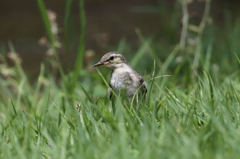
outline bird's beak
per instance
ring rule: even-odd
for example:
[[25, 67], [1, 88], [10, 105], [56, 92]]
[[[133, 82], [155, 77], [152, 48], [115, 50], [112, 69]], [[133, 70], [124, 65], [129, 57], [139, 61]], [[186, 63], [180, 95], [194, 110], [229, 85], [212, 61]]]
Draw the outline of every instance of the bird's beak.
[[106, 65], [110, 63], [111, 62], [105, 61], [107, 62], [104, 62], [101, 61], [97, 63], [92, 66], [95, 67], [103, 65]]

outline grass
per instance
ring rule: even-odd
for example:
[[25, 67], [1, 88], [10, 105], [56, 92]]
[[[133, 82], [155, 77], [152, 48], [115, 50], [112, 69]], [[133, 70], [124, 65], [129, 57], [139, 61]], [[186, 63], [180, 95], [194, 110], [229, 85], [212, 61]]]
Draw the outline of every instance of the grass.
[[[0, 84], [0, 158], [105, 158], [144, 158], [190, 158], [206, 158], [213, 159], [238, 158], [240, 154], [240, 110], [239, 45], [237, 45], [238, 38], [235, 33], [239, 31], [239, 24], [234, 23], [232, 31], [226, 27], [227, 33], [224, 39], [214, 39], [209, 43], [211, 36], [217, 36], [211, 27], [205, 28], [201, 40], [200, 56], [197, 68], [193, 67], [194, 51], [200, 51], [190, 45], [184, 44], [184, 50], [176, 44], [175, 48], [167, 52], [168, 56], [160, 61], [159, 46], [167, 50], [169, 46], [162, 45], [152, 38], [145, 38], [138, 29], [137, 31], [141, 43], [143, 44], [130, 61], [136, 69], [142, 58], [150, 59], [138, 70], [148, 82], [148, 100], [136, 103], [138, 110], [124, 108], [123, 104], [120, 99], [115, 102], [116, 108], [116, 114], [111, 113], [111, 103], [107, 97], [107, 86], [105, 82], [110, 70], [103, 69], [93, 72], [88, 72], [82, 68], [76, 68], [72, 71], [79, 69], [88, 73], [79, 73], [80, 77], [74, 84], [74, 89], [70, 89], [72, 82], [66, 83], [74, 76], [74, 72], [67, 74], [63, 72], [64, 79], [58, 84], [43, 62], [41, 66], [41, 71], [34, 85], [29, 82], [17, 58], [15, 60], [15, 67], [9, 67], [5, 61], [0, 66], [1, 71]], [[119, 48], [124, 52], [125, 48], [121, 41]], [[7, 59], [2, 50], [1, 59]], [[13, 46], [10, 45], [13, 53]], [[226, 51], [230, 48], [230, 52]]]

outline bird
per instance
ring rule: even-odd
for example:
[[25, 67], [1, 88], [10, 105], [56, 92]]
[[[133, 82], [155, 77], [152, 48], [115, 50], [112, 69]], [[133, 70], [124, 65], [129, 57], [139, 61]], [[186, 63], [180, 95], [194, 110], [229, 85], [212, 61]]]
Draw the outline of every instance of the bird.
[[132, 99], [134, 97], [135, 93], [144, 97], [146, 95], [147, 91], [147, 85], [143, 77], [134, 70], [130, 65], [126, 59], [121, 53], [115, 52], [108, 52], [103, 56], [99, 62], [93, 65], [93, 67], [104, 66], [105, 66], [112, 70], [109, 83], [108, 94], [110, 99], [112, 99], [115, 92], [117, 96], [120, 92], [126, 93], [124, 94], [128, 99]]

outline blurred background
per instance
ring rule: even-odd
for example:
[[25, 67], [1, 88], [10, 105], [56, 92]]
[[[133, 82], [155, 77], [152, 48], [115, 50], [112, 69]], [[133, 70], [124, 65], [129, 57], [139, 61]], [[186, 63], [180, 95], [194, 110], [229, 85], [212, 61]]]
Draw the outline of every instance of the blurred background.
[[[102, 1], [85, 0], [86, 24], [86, 37], [85, 42], [86, 48], [84, 60], [84, 66], [90, 66], [100, 58], [105, 53], [109, 51], [122, 51], [129, 59], [142, 46], [141, 37], [146, 39], [150, 38], [153, 46], [159, 57], [163, 61], [180, 41], [183, 24], [183, 7], [180, 1], [172, 0], [135, 0], [131, 1], [127, 0], [116, 1], [110, 0], [100, 0]], [[46, 31], [37, 1], [29, 0], [20, 0], [16, 1], [0, 0], [0, 45], [1, 53], [10, 53], [10, 44], [19, 55], [22, 61], [23, 68], [31, 79], [34, 79], [39, 75], [40, 63], [50, 57]], [[64, 68], [71, 69], [74, 63], [79, 43], [80, 28], [79, 3], [77, 0], [72, 1], [71, 11], [68, 21], [68, 28], [64, 27], [64, 23], [66, 15], [66, 0], [53, 0], [44, 2], [52, 19], [53, 26], [55, 24], [56, 33], [59, 43], [58, 52]], [[228, 36], [239, 36], [231, 33], [239, 25], [240, 13], [239, 8], [240, 4], [240, 0], [213, 0], [211, 3], [210, 13], [208, 21], [208, 25], [205, 30], [211, 30], [206, 32], [208, 37], [206, 43], [211, 42], [216, 46], [219, 44], [224, 46], [217, 47], [222, 51], [229, 52], [236, 51], [238, 47], [237, 41], [234, 47], [229, 46], [234, 44], [229, 40]], [[191, 24], [193, 30], [199, 26], [202, 19], [205, 8], [206, 0], [186, 0], [189, 17], [189, 24]], [[227, 53], [223, 55], [224, 57], [231, 56]], [[195, 34], [189, 33], [189, 38]], [[216, 60], [223, 57], [217, 56]], [[7, 59], [11, 66], [11, 60]], [[236, 42], [235, 37], [232, 40]], [[235, 48], [232, 51], [228, 49]], [[220, 51], [218, 55], [223, 54]], [[239, 29], [235, 32], [239, 33]]]

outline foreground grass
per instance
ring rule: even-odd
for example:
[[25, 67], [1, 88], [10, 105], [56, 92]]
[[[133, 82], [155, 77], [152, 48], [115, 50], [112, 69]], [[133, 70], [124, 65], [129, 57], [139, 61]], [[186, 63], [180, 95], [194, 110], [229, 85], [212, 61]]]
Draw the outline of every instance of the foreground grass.
[[[131, 109], [124, 108], [121, 101], [116, 102], [116, 114], [111, 113], [111, 104], [106, 96], [106, 87], [97, 73], [92, 73], [88, 76], [83, 76], [77, 85], [73, 94], [68, 94], [64, 84], [57, 84], [52, 78], [45, 75], [44, 66], [42, 66], [41, 73], [35, 86], [31, 86], [21, 69], [22, 68], [18, 65], [10, 71], [15, 72], [12, 76], [1, 78], [0, 137], [1, 145], [0, 154], [1, 158], [212, 158], [237, 158], [240, 154], [240, 133], [239, 129], [240, 121], [240, 95], [239, 72], [234, 72], [223, 79], [216, 75], [213, 80], [209, 69], [202, 76], [198, 76], [195, 82], [191, 82], [187, 84], [176, 85], [180, 76], [178, 71], [170, 77], [154, 78], [147, 76], [144, 78], [151, 79], [148, 84], [149, 96], [146, 102], [137, 103], [139, 109], [135, 111]], [[156, 75], [160, 73], [155, 72]]]

